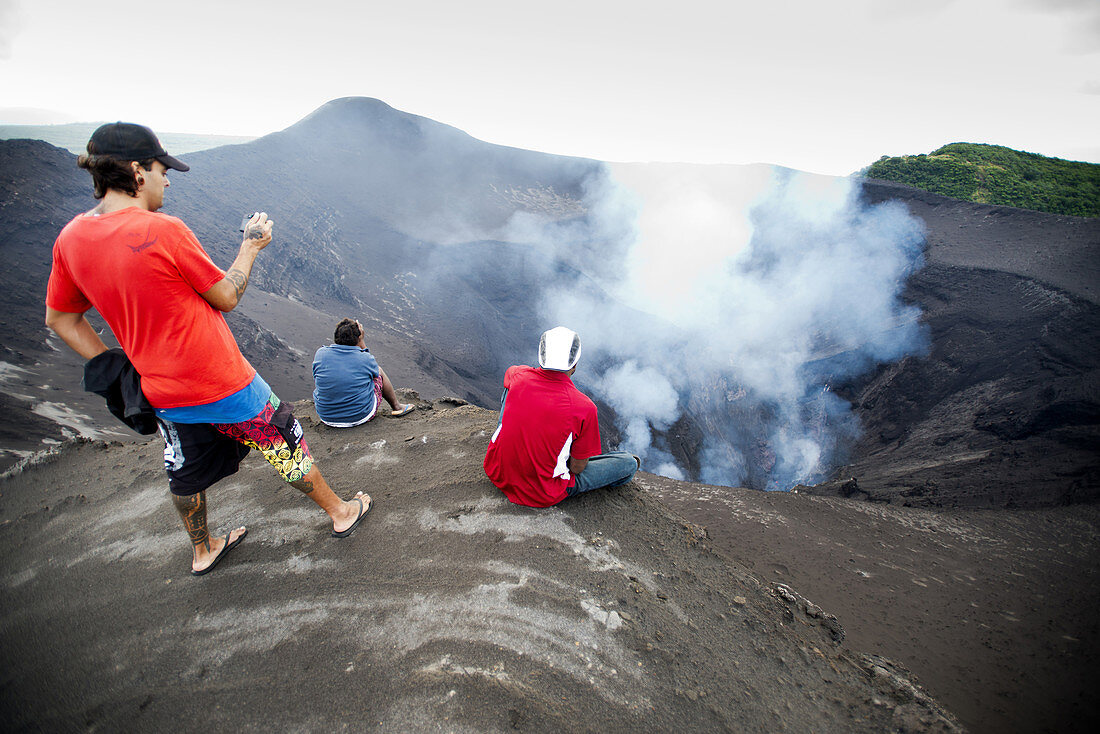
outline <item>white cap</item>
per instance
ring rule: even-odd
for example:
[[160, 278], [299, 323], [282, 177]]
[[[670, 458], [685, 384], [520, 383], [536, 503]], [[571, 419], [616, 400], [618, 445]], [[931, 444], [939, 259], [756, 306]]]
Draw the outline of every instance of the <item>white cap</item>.
[[559, 326], [545, 332], [541, 335], [538, 354], [540, 366], [545, 369], [567, 372], [576, 365], [580, 357], [581, 345], [579, 334], [563, 326]]

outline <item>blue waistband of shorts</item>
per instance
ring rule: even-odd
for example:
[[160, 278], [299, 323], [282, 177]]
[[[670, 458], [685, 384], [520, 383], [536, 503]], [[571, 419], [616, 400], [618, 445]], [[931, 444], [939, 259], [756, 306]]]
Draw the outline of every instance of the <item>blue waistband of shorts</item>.
[[271, 389], [258, 372], [251, 383], [237, 392], [222, 399], [209, 404], [162, 409], [156, 409], [156, 413], [159, 418], [177, 423], [218, 423], [223, 424], [244, 422], [252, 419], [261, 413], [271, 396]]

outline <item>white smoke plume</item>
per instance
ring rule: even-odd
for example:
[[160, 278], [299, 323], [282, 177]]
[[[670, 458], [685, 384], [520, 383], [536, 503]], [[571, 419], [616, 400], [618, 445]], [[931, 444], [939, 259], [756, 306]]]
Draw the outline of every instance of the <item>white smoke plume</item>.
[[589, 182], [586, 225], [524, 222], [507, 239], [537, 244], [586, 273], [592, 282], [553, 286], [543, 294], [546, 325], [567, 325], [581, 333], [585, 356], [576, 380], [616, 411], [623, 448], [644, 457], [644, 468], [671, 476], [686, 477], [686, 467], [674, 464], [666, 433], [685, 413], [703, 436], [696, 478], [709, 483], [780, 489], [824, 479], [859, 433], [849, 405], [831, 391], [832, 384], [923, 348], [917, 309], [899, 300], [907, 276], [921, 264], [921, 224], [900, 204], [864, 205], [854, 180], [816, 176], [766, 166], [714, 168], [616, 165], [611, 176]]
[[678, 394], [666, 376], [652, 367], [641, 367], [636, 360], [632, 359], [607, 370], [595, 383], [596, 390], [604, 399], [626, 422], [622, 429], [625, 435], [624, 441], [627, 446], [636, 447], [638, 456], [645, 459], [650, 447], [650, 429], [666, 430], [678, 415]]

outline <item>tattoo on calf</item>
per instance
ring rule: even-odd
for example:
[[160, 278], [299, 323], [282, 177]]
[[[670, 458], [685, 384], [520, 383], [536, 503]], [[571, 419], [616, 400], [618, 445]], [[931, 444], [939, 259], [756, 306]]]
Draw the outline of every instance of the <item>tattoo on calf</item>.
[[239, 302], [248, 285], [248, 275], [237, 268], [232, 268], [226, 273], [226, 278], [234, 284], [236, 297]]
[[306, 494], [311, 494], [315, 487], [313, 481], [304, 478], [302, 479], [291, 483], [295, 488]]
[[208, 552], [210, 549], [210, 538], [207, 526], [205, 491], [189, 496], [172, 495], [173, 501], [180, 516], [193, 546], [203, 546]]

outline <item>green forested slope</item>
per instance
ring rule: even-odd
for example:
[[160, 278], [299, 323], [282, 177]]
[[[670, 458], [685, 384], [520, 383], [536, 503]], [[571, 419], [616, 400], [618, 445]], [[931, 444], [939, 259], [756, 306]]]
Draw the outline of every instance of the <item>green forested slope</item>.
[[1100, 217], [1100, 165], [1052, 158], [993, 145], [965, 143], [952, 143], [929, 154], [882, 158], [864, 171], [867, 177], [898, 182], [957, 199], [1017, 207], [1058, 214], [1089, 217]]

